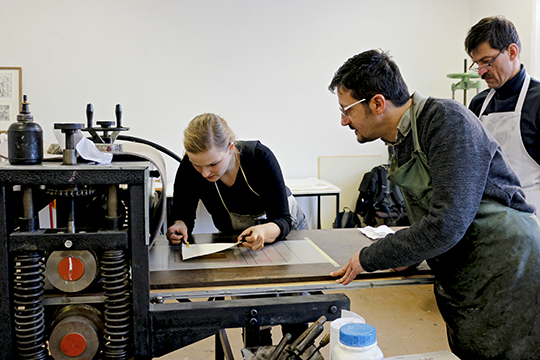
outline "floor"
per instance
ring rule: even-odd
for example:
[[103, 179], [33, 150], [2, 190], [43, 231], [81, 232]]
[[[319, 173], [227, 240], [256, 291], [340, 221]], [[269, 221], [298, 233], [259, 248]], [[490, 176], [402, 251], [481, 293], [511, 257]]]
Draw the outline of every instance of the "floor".
[[[351, 299], [351, 310], [362, 316], [366, 321], [377, 329], [377, 338], [378, 344], [386, 357], [402, 355], [424, 353], [445, 350], [449, 350], [446, 335], [445, 326], [435, 302], [432, 285], [416, 285], [414, 286], [401, 286], [352, 290], [348, 290], [344, 293]], [[166, 360], [214, 359], [214, 336], [156, 359]], [[228, 329], [227, 333], [235, 359], [242, 360], [241, 350], [242, 346], [241, 329]], [[272, 329], [275, 345], [281, 338], [280, 326]], [[329, 359], [329, 346], [321, 349], [322, 357]], [[322, 336], [329, 332], [329, 323], [327, 323]]]

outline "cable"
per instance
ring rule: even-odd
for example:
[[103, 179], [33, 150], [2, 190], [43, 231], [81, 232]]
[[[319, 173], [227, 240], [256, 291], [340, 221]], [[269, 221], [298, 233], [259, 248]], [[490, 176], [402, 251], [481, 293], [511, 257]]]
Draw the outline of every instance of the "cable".
[[182, 160], [178, 155], [164, 147], [158, 144], [148, 140], [131, 136], [125, 135], [118, 135], [116, 139], [118, 140], [129, 141], [145, 144], [151, 146], [164, 153], [168, 155], [179, 162], [181, 164]]

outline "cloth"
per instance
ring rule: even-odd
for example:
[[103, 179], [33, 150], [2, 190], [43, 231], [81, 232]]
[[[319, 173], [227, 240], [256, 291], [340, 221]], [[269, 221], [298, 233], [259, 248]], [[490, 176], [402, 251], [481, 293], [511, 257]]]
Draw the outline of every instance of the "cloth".
[[[197, 207], [200, 199], [210, 214], [214, 224], [218, 230], [224, 233], [234, 233], [228, 211], [240, 214], [257, 214], [266, 213], [267, 221], [274, 223], [280, 228], [281, 232], [277, 239], [283, 239], [291, 232], [292, 222], [287, 197], [291, 194], [284, 182], [280, 166], [276, 158], [270, 149], [258, 141], [238, 141], [236, 145], [240, 154], [240, 163], [250, 185], [248, 186], [240, 170], [233, 186], [227, 187], [219, 179], [217, 185], [228, 210], [224, 207], [214, 184], [203, 178], [199, 172], [195, 169], [187, 156], [185, 156], [177, 171], [174, 185], [173, 204], [171, 213], [174, 220], [181, 220], [185, 222], [190, 234], [194, 227]], [[251, 190], [249, 186], [253, 189], [257, 194]]]
[[[523, 108], [520, 127], [523, 143], [527, 151], [536, 162], [540, 165], [540, 82], [532, 78], [531, 80]], [[521, 88], [526, 76], [526, 71], [523, 64], [519, 73], [498, 89], [495, 90], [495, 94], [484, 113], [486, 115], [491, 113], [513, 111], [516, 106]], [[483, 104], [491, 89], [486, 89], [475, 96], [471, 101], [469, 105], [469, 109], [479, 116]]]
[[[415, 148], [414, 118], [411, 122], [413, 129], [395, 149], [396, 158], [391, 173], [398, 185], [411, 189], [406, 196], [409, 206], [420, 210], [413, 214], [414, 223], [408, 228], [389, 235], [361, 251], [360, 262], [365, 270], [370, 271], [405, 266], [426, 258], [435, 275], [435, 291], [439, 308], [447, 325], [450, 346], [457, 356], [463, 359], [536, 359], [540, 357], [540, 312], [536, 311], [540, 298], [540, 284], [537, 280], [540, 275], [540, 225], [531, 208], [525, 201], [517, 179], [502, 153], [499, 145], [471, 113], [455, 101], [429, 98], [416, 122], [418, 138]], [[422, 101], [421, 95], [414, 94], [413, 103]], [[407, 171], [421, 176], [405, 177]]]
[[367, 227], [358, 228], [360, 232], [361, 232], [366, 236], [371, 239], [375, 240], [380, 239], [385, 237], [386, 235], [395, 233], [395, 231], [385, 225], [381, 225], [377, 227], [365, 226]]

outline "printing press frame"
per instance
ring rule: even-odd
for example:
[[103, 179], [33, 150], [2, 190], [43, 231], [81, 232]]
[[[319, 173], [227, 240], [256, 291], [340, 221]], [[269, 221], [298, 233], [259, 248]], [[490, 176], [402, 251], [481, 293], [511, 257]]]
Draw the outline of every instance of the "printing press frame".
[[[205, 338], [220, 333], [221, 329], [246, 326], [275, 325], [283, 323], [313, 322], [324, 314], [329, 321], [339, 317], [341, 309], [349, 309], [349, 299], [342, 294], [245, 299], [204, 302], [167, 303], [157, 304], [151, 302], [148, 252], [151, 246], [149, 238], [149, 190], [150, 162], [116, 162], [106, 165], [87, 164], [69, 165], [46, 161], [41, 165], [15, 166], [5, 162], [0, 165], [0, 234], [3, 244], [0, 254], [0, 296], [4, 299], [0, 304], [0, 334], [0, 359], [33, 359], [48, 358], [47, 349], [56, 315], [62, 306], [91, 306], [104, 313], [117, 298], [107, 290], [107, 271], [115, 271], [115, 262], [120, 262], [125, 269], [117, 277], [124, 277], [122, 295], [126, 300], [122, 304], [127, 310], [127, 322], [121, 324], [126, 333], [109, 334], [109, 330], [115, 331], [117, 316], [104, 316], [104, 332], [98, 340], [100, 351], [92, 358], [97, 359], [121, 358], [148, 359], [166, 354]], [[124, 186], [127, 214], [122, 221], [127, 222], [115, 229], [115, 219], [106, 219], [105, 225], [95, 229], [70, 227], [71, 217], [66, 227], [53, 231], [39, 228], [36, 211], [62, 193], [62, 188], [70, 189], [67, 196], [78, 196], [82, 189], [95, 187], [99, 189], [116, 188], [120, 183]], [[92, 285], [72, 294], [45, 287], [46, 258], [52, 251], [89, 251], [96, 254], [102, 270]], [[76, 222], [79, 214], [73, 205], [68, 211], [73, 213]], [[27, 277], [31, 277], [30, 285], [25, 285]], [[30, 310], [30, 320], [24, 310]], [[28, 342], [28, 331], [33, 332]], [[32, 269], [26, 272], [28, 262]], [[57, 190], [48, 194], [47, 189]], [[107, 269], [107, 262], [114, 263]], [[88, 201], [76, 198], [77, 202]], [[21, 297], [26, 303], [21, 306]]]

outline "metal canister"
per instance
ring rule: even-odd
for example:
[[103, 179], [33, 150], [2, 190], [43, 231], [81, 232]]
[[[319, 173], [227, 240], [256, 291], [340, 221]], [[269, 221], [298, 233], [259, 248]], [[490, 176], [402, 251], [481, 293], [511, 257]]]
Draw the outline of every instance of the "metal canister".
[[26, 94], [24, 95], [20, 113], [17, 117], [17, 122], [10, 125], [8, 129], [8, 159], [11, 164], [16, 165], [33, 165], [42, 163], [43, 155], [43, 131], [40, 125], [33, 121], [33, 117], [29, 109], [29, 105]]

